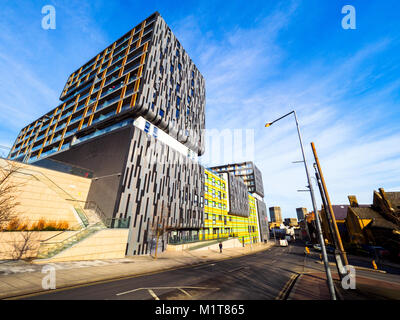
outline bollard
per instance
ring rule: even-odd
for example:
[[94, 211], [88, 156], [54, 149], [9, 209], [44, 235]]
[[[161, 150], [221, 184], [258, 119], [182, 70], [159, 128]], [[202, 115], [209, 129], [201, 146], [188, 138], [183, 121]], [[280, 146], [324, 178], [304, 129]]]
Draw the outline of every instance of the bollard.
[[376, 264], [374, 259], [373, 261], [372, 259], [372, 264], [374, 269], [377, 270], [378, 269]]

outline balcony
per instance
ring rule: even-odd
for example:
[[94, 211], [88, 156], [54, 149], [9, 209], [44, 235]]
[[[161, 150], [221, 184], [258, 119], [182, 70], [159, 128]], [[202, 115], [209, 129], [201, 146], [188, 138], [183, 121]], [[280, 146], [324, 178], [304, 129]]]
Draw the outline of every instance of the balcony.
[[123, 75], [124, 75], [129, 72], [140, 66], [140, 62], [138, 62], [129, 67], [124, 69]]
[[107, 71], [106, 76], [108, 76], [112, 73], [120, 69], [121, 67], [121, 65], [113, 67]]
[[109, 132], [120, 128], [128, 125], [132, 123], [132, 119], [127, 119], [120, 122], [113, 124], [101, 129], [97, 129], [97, 130], [87, 135], [77, 138], [73, 143], [73, 145], [77, 144], [96, 137]]
[[106, 107], [119, 100], [120, 100], [120, 97], [118, 96], [115, 97], [109, 100], [107, 100], [102, 103], [97, 106], [96, 112]]
[[58, 149], [58, 147], [54, 147], [45, 152], [41, 152], [43, 153], [40, 155], [40, 158], [45, 157], [57, 151]]
[[112, 86], [103, 92], [102, 93], [100, 97], [100, 98], [104, 98], [103, 97], [114, 92], [120, 88], [124, 85], [123, 81], [122, 80], [119, 84]]

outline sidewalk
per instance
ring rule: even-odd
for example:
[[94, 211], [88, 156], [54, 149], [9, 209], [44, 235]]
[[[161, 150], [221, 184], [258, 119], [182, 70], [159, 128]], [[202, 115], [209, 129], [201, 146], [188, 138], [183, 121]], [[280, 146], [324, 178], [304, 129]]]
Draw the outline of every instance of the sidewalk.
[[[86, 284], [100, 281], [115, 280], [126, 277], [131, 277], [154, 273], [174, 269], [237, 257], [268, 249], [274, 245], [272, 242], [267, 244], [260, 244], [238, 248], [223, 249], [223, 253], [219, 253], [219, 250], [206, 250], [171, 252], [167, 251], [161, 254], [155, 259], [150, 256], [138, 256], [129, 258], [114, 260], [57, 263], [52, 264], [56, 270], [56, 283], [57, 289]], [[44, 265], [35, 265], [21, 262], [21, 263], [10, 262], [0, 264], [0, 299], [9, 298], [22, 295], [47, 291], [42, 288], [42, 279], [49, 274], [41, 272]]]
[[[336, 294], [337, 300], [400, 300], [400, 283], [395, 283], [383, 280], [373, 279], [360, 276], [356, 276], [356, 289], [352, 290], [350, 289], [346, 290], [342, 288], [340, 279], [337, 273], [332, 273]], [[326, 279], [326, 274], [323, 272], [316, 272], [314, 273], [305, 273], [300, 275], [294, 285], [288, 297], [288, 300], [329, 300], [331, 299]]]
[[289, 295], [287, 300], [330, 300], [330, 295], [326, 280], [326, 274], [322, 272], [316, 272], [314, 273], [305, 273], [300, 275], [294, 285]]

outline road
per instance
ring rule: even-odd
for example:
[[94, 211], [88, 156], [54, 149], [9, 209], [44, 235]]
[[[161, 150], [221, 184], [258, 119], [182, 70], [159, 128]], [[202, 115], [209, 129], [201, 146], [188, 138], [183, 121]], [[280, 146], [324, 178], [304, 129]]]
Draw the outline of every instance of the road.
[[61, 300], [66, 299], [103, 299], [110, 300], [117, 299], [140, 300], [154, 299], [158, 300], [189, 299], [235, 300], [258, 299], [275, 299], [283, 295], [282, 290], [291, 278], [298, 273], [312, 270], [322, 270], [321, 266], [305, 259], [303, 253], [304, 247], [295, 245], [287, 247], [273, 247], [268, 250], [237, 258], [210, 263], [204, 265], [168, 271], [150, 275], [80, 287], [66, 290], [62, 290], [26, 298], [31, 299]]
[[[181, 300], [187, 299], [196, 300], [265, 300], [284, 299], [291, 288], [290, 284], [297, 274], [307, 273], [324, 272], [323, 265], [315, 262], [319, 260], [317, 252], [308, 257], [304, 256], [304, 246], [300, 244], [292, 244], [288, 247], [275, 247], [253, 254], [232, 259], [209, 263], [202, 265], [167, 271], [154, 274], [67, 289], [54, 290], [50, 293], [40, 294], [23, 298], [31, 300], [90, 300], [94, 299], [107, 300]], [[396, 275], [382, 274], [369, 271], [358, 271], [357, 276], [369, 277], [373, 279], [384, 279], [388, 281], [399, 281], [400, 277]], [[335, 272], [334, 267], [331, 272]]]

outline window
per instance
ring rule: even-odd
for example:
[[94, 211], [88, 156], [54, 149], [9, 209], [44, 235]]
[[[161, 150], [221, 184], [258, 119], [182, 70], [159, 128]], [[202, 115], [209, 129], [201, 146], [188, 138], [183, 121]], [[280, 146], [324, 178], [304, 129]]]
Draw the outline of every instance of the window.
[[159, 114], [162, 118], [164, 116], [164, 112], [161, 108], [159, 111]]
[[181, 63], [178, 63], [178, 68], [180, 72], [182, 70], [182, 66]]
[[178, 82], [176, 86], [176, 90], [179, 94], [180, 89], [180, 85]]
[[156, 139], [158, 135], [158, 129], [159, 128], [155, 127], [153, 129], [153, 135]]
[[179, 119], [180, 114], [180, 110], [178, 109], [176, 109], [176, 118]]
[[177, 100], [177, 105], [179, 108], [181, 100], [181, 99], [178, 95]]
[[150, 123], [147, 121], [146, 120], [144, 131], [148, 133], [150, 128]]

